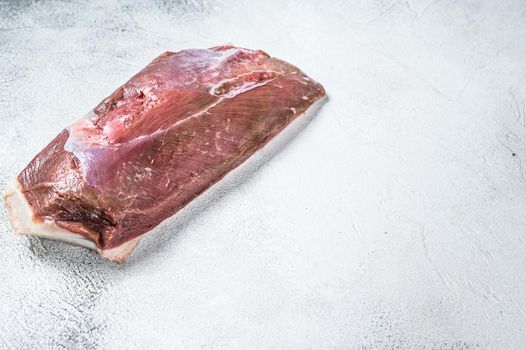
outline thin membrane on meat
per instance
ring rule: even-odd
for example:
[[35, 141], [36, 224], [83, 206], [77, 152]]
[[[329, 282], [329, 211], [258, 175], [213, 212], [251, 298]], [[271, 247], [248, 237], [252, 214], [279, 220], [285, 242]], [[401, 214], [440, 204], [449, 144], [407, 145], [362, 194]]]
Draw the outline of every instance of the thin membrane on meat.
[[104, 100], [83, 118], [64, 130], [35, 157], [3, 193], [11, 223], [17, 232], [62, 240], [98, 250], [101, 255], [116, 261], [125, 261], [141, 236], [175, 213], [246, 160], [292, 122], [325, 96], [323, 87], [292, 65], [272, 57], [260, 50], [250, 50], [227, 45], [208, 49], [192, 49], [162, 54]]

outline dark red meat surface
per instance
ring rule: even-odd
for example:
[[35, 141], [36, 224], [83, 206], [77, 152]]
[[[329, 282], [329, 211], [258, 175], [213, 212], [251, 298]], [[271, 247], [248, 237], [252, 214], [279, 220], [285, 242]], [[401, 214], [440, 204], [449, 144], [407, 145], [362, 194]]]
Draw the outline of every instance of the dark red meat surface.
[[230, 46], [223, 46], [209, 49], [192, 49], [162, 54], [103, 101], [86, 116], [63, 131], [31, 161], [18, 177], [22, 191], [32, 208], [35, 220], [49, 220], [61, 227], [89, 238], [102, 250], [116, 247], [148, 231], [176, 212], [248, 158], [294, 119], [325, 95], [323, 87], [303, 74], [298, 68], [258, 50], [254, 51]]

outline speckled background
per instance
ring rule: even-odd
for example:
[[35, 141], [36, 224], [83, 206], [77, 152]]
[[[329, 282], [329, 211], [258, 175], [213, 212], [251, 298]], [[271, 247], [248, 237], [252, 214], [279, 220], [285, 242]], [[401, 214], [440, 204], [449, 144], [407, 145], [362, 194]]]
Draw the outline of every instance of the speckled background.
[[118, 267], [83, 248], [12, 234], [3, 208], [0, 213], [0, 348], [11, 349], [336, 349], [519, 349], [526, 345], [526, 114], [526, 3], [522, 1], [385, 0], [379, 1], [139, 1], [0, 1], [0, 188], [4, 186], [63, 128], [86, 112], [161, 52], [192, 47], [207, 47], [229, 42], [251, 48], [261, 48], [300, 67], [325, 86], [331, 98], [313, 122], [281, 152], [244, 182], [179, 225], [164, 225], [144, 242], [127, 264]]

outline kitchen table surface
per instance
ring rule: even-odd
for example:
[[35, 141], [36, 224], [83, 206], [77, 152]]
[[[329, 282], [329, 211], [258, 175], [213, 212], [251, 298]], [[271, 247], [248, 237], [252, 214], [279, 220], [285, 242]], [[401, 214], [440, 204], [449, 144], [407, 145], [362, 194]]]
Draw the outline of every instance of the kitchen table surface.
[[383, 0], [379, 1], [207, 1], [197, 0], [163, 1], [0, 1], [0, 187], [4, 187], [58, 132], [80, 117], [162, 52], [229, 43], [263, 51], [296, 65], [324, 86], [330, 99], [302, 132], [243, 182], [178, 223], [166, 223], [144, 239], [127, 263], [119, 266], [85, 249], [58, 242], [13, 234], [4, 208], [0, 212], [0, 348], [11, 349], [408, 349], [519, 349], [526, 345], [526, 2], [520, 1]]

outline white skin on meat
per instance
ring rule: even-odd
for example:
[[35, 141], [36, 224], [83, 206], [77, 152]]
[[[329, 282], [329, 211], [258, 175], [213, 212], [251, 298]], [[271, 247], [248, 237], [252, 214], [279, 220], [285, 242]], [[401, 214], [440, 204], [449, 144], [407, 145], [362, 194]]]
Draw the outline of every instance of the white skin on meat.
[[[62, 228], [49, 221], [42, 222], [33, 219], [33, 213], [31, 207], [21, 192], [19, 182], [15, 179], [6, 188], [3, 194], [4, 202], [8, 212], [9, 219], [16, 233], [30, 235], [62, 241], [95, 250], [103, 257], [120, 263], [124, 262], [130, 255], [137, 245], [142, 236], [137, 237], [117, 247], [110, 249], [99, 249], [90, 239]], [[326, 96], [315, 103], [301, 116], [296, 119], [286, 128], [240, 166], [233, 170], [226, 176], [176, 214], [166, 220], [172, 220], [176, 219], [186, 221], [190, 220], [193, 215], [227, 190], [243, 182], [251, 173], [277, 153], [310, 122], [327, 99]]]

